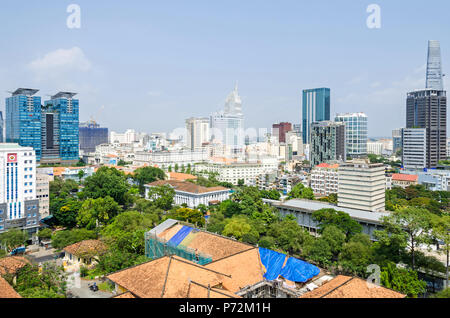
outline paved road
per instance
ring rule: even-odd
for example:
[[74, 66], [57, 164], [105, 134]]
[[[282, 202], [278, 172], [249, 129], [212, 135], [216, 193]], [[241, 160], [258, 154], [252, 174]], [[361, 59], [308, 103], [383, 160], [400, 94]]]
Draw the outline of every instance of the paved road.
[[109, 298], [113, 296], [112, 293], [100, 291], [94, 292], [90, 290], [88, 285], [96, 282], [98, 286], [101, 281], [95, 280], [89, 281], [80, 279], [76, 279], [73, 274], [68, 277], [70, 282], [74, 282], [73, 278], [75, 278], [75, 283], [69, 283], [68, 291], [72, 296], [72, 298]]

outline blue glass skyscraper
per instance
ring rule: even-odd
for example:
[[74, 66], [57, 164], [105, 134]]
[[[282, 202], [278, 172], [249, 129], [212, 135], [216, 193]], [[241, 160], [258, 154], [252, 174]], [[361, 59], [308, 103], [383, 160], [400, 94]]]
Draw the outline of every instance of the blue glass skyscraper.
[[36, 160], [42, 163], [74, 163], [78, 161], [79, 157], [79, 134], [78, 130], [79, 120], [79, 101], [72, 98], [77, 94], [66, 92], [61, 92], [55, 95], [42, 106], [40, 97], [34, 96], [39, 90], [20, 88], [12, 92], [12, 96], [6, 99], [6, 142], [13, 143], [18, 143], [20, 146], [31, 147], [35, 150], [36, 156]]
[[311, 126], [312, 122], [329, 121], [330, 119], [330, 88], [317, 88], [315, 89], [311, 89], [303, 90], [302, 107], [302, 112], [303, 144], [310, 144]]
[[12, 91], [12, 96], [6, 99], [6, 142], [11, 143], [18, 143], [20, 146], [31, 147], [35, 150], [36, 156], [36, 160], [40, 161], [41, 155], [41, 98], [37, 96], [33, 96], [40, 90], [32, 89], [20, 88], [13, 92]]
[[[44, 105], [53, 111], [53, 120], [49, 114], [46, 115], [48, 121], [45, 126], [42, 127], [42, 135], [44, 140], [51, 142], [52, 138], [58, 141], [59, 145], [59, 156], [62, 162], [75, 162], [79, 160], [79, 99], [72, 99], [77, 93], [65, 92], [59, 92], [59, 93], [51, 97], [51, 100], [45, 101]], [[55, 126], [55, 119], [57, 123]]]

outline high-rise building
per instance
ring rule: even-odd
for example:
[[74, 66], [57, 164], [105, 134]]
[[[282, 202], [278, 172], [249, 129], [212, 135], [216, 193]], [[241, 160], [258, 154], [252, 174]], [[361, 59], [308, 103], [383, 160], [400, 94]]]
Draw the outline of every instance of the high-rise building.
[[443, 79], [441, 57], [440, 42], [435, 40], [430, 40], [428, 43], [428, 54], [427, 63], [426, 84], [426, 88], [435, 90], [440, 91], [444, 90], [443, 83]]
[[33, 96], [40, 90], [34, 89], [20, 88], [13, 92], [11, 97], [6, 98], [6, 143], [17, 143], [22, 146], [27, 147], [31, 147], [34, 149], [37, 160], [39, 161], [41, 157], [41, 97]]
[[273, 124], [272, 129], [272, 131], [273, 135], [277, 137], [279, 143], [285, 143], [286, 141], [286, 133], [290, 131], [292, 131], [292, 124], [288, 122], [280, 122], [282, 123]]
[[244, 117], [242, 111], [242, 102], [238, 92], [237, 84], [235, 88], [227, 97], [224, 110], [220, 112], [213, 114], [210, 119], [211, 135], [211, 140], [222, 143], [226, 148], [227, 154], [233, 157], [239, 157], [243, 155], [245, 146], [244, 141]]
[[293, 124], [293, 130], [297, 135], [302, 136], [301, 124]]
[[347, 113], [343, 114], [337, 114], [335, 118], [335, 122], [344, 122], [346, 126], [345, 130], [346, 132], [346, 155], [355, 158], [361, 158], [367, 156], [367, 148], [368, 132], [367, 128], [368, 120], [367, 116], [363, 113]]
[[424, 128], [405, 128], [401, 130], [402, 136], [402, 161], [404, 169], [424, 169], [427, 165], [427, 130]]
[[395, 129], [392, 131], [393, 149], [393, 154], [395, 155], [398, 151], [402, 149], [402, 129]]
[[345, 132], [345, 124], [342, 122], [322, 121], [318, 122], [312, 123], [311, 128], [310, 159], [312, 167], [313, 166], [333, 161], [346, 161]]
[[310, 144], [311, 126], [312, 122], [326, 121], [330, 120], [330, 88], [317, 88], [315, 89], [311, 89], [303, 90], [302, 107], [302, 118], [303, 140], [303, 144]]
[[3, 112], [0, 111], [0, 143], [4, 142], [4, 125]]
[[376, 212], [385, 210], [385, 189], [386, 185], [385, 168], [382, 163], [376, 164], [371, 164], [368, 159], [354, 159], [339, 166], [338, 175], [339, 180], [338, 191], [338, 207], [350, 208], [369, 211]]
[[40, 225], [39, 201], [36, 197], [36, 158], [35, 153], [32, 147], [22, 147], [15, 143], [4, 143], [0, 145], [0, 233], [13, 228], [17, 228], [25, 230], [31, 233], [36, 232]]
[[407, 105], [406, 128], [426, 128], [427, 150], [426, 148], [427, 155], [426, 168], [436, 168], [440, 160], [446, 159], [447, 117], [447, 103], [446, 92], [441, 90], [428, 89], [424, 90], [420, 90], [408, 93], [407, 98]]
[[367, 153], [370, 154], [378, 155], [378, 156], [382, 155], [384, 149], [384, 145], [382, 142], [378, 141], [368, 141], [367, 144]]
[[[73, 98], [77, 93], [65, 92], [60, 92], [50, 98], [52, 99], [45, 102], [41, 116], [46, 118], [42, 118], [42, 155], [41, 162], [56, 162], [60, 161], [70, 163], [76, 163], [79, 159], [79, 100]], [[58, 153], [59, 157], [55, 159], [53, 153]], [[46, 151], [49, 150], [47, 158]]]
[[79, 128], [80, 150], [86, 153], [94, 153], [97, 145], [108, 143], [108, 128], [103, 128], [98, 124], [92, 120], [84, 123], [80, 123]]
[[45, 102], [44, 106], [41, 105], [41, 98], [34, 95], [39, 91], [34, 89], [20, 88], [13, 92], [11, 97], [6, 98], [6, 142], [13, 143], [17, 143], [21, 146], [28, 147], [32, 147], [35, 151], [37, 161], [44, 163], [58, 163], [62, 162], [73, 163], [78, 161], [79, 144], [78, 131], [79, 109], [79, 101], [72, 98], [76, 93], [61, 92], [53, 96], [51, 100]]
[[210, 130], [209, 128], [210, 122], [208, 118], [190, 118], [186, 120], [186, 145], [188, 149], [194, 150], [198, 150], [204, 147], [205, 144], [209, 142], [210, 134]]

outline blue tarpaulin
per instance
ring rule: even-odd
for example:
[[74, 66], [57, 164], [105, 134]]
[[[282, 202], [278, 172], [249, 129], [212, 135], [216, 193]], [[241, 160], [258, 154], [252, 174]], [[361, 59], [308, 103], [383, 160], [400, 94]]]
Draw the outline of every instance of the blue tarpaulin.
[[303, 283], [307, 281], [320, 273], [320, 269], [313, 265], [304, 261], [291, 257], [287, 260], [286, 264], [281, 271], [280, 275], [286, 279], [292, 281], [297, 282], [301, 282]]
[[305, 282], [320, 273], [320, 269], [313, 265], [304, 261], [291, 257], [288, 258], [284, 267], [283, 265], [287, 255], [263, 248], [259, 248], [260, 258], [266, 270], [264, 277], [268, 280], [274, 280], [281, 276], [288, 280], [296, 282]]
[[280, 274], [281, 270], [283, 266], [286, 255], [270, 250], [263, 248], [259, 248], [260, 257], [262, 263], [266, 269], [264, 276], [267, 280], [273, 280], [277, 278]]
[[169, 241], [168, 243], [173, 246], [178, 246], [186, 237], [193, 229], [193, 228], [187, 226], [183, 226]]

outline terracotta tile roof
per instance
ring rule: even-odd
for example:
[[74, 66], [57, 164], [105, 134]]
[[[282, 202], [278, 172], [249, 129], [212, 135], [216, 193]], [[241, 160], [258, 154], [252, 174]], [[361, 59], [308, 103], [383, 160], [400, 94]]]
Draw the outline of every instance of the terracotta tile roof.
[[168, 180], [173, 180], [182, 181], [189, 180], [193, 180], [197, 179], [197, 177], [193, 175], [184, 173], [170, 172], [166, 175], [168, 176]]
[[202, 294], [201, 289], [195, 288], [190, 291], [191, 282], [194, 281], [200, 284], [213, 287], [220, 286], [227, 274], [220, 273], [176, 256], [167, 256], [124, 270], [111, 274], [107, 278], [138, 297], [143, 298], [197, 298]]
[[12, 286], [10, 286], [6, 280], [0, 276], [0, 298], [22, 298], [14, 289]]
[[12, 256], [8, 257], [2, 258], [0, 260], [0, 275], [10, 274], [14, 274], [20, 269], [26, 265], [31, 264], [29, 260], [24, 257], [18, 256]]
[[314, 290], [303, 295], [299, 298], [404, 298], [406, 296], [400, 293], [383, 287], [379, 287], [373, 284], [368, 283], [364, 280], [359, 278], [340, 275]]
[[402, 181], [413, 182], [417, 182], [418, 180], [418, 175], [400, 174], [393, 174], [392, 176], [392, 180], [395, 181]]
[[123, 293], [119, 295], [112, 297], [115, 298], [131, 299], [138, 298], [130, 292], [126, 292], [124, 293]]
[[107, 248], [107, 247], [104, 243], [99, 240], [85, 240], [68, 246], [63, 249], [64, 251], [76, 256], [80, 256], [81, 257], [87, 254], [95, 255], [99, 255], [106, 252]]
[[149, 184], [151, 186], [159, 186], [168, 185], [172, 186], [175, 190], [192, 193], [197, 194], [207, 193], [211, 192], [220, 191], [226, 191], [230, 190], [224, 187], [210, 187], [210, 188], [197, 185], [191, 182], [180, 181], [174, 180], [158, 180], [160, 181], [156, 181]]
[[197, 283], [198, 282], [192, 281], [191, 280], [188, 290], [187, 298], [222, 298], [220, 299], [227, 298], [240, 298], [242, 297], [236, 295], [233, 293], [223, 289], [209, 287], [205, 285]]
[[210, 233], [201, 231], [196, 233], [194, 238], [191, 243], [186, 246], [192, 249], [197, 249], [199, 252], [207, 254], [211, 256], [213, 261], [218, 260], [231, 255], [250, 249], [252, 246], [247, 244], [217, 235]]
[[183, 225], [177, 224], [165, 230], [159, 234], [158, 235], [159, 238], [163, 239], [168, 241], [169, 240], [183, 227]]
[[204, 266], [219, 272], [229, 273], [231, 277], [225, 277], [222, 284], [224, 289], [233, 292], [237, 292], [246, 286], [253, 285], [264, 280], [263, 273], [263, 266], [260, 260], [259, 249], [255, 248], [247, 249], [247, 250], [208, 264]]

